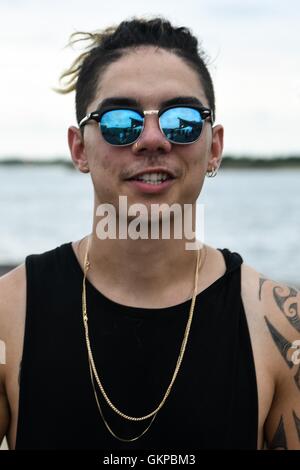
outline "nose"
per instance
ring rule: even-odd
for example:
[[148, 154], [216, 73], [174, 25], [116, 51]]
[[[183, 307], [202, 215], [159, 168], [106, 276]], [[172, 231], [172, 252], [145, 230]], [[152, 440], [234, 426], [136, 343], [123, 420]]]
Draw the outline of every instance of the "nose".
[[153, 113], [148, 113], [152, 115], [146, 115], [144, 121], [144, 128], [141, 134], [138, 139], [133, 145], [133, 152], [136, 154], [143, 154], [150, 153], [148, 154], [159, 153], [167, 153], [171, 151], [172, 145], [166, 138], [159, 126], [158, 116]]

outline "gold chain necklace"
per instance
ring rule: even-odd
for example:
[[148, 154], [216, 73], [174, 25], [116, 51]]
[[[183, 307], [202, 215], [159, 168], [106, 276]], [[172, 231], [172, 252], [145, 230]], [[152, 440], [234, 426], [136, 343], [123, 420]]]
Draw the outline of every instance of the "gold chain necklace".
[[[86, 277], [90, 264], [88, 260], [88, 256], [90, 237], [88, 240], [84, 261], [84, 270], [82, 294], [82, 309], [83, 321], [85, 332], [85, 337], [88, 355], [89, 365], [91, 380], [97, 405], [102, 418], [107, 428], [112, 435], [119, 440], [125, 442], [131, 442], [143, 436], [149, 429], [159, 411], [165, 403], [170, 393], [179, 371], [184, 355], [189, 335], [192, 322], [197, 291], [198, 282], [199, 266], [201, 266], [202, 254], [202, 249], [197, 249], [197, 259], [195, 272], [193, 296], [192, 298], [189, 315], [184, 335], [176, 365], [171, 381], [160, 404], [150, 413], [141, 417], [135, 417], [127, 415], [119, 410], [111, 401], [107, 395], [102, 384], [97, 372], [91, 348], [89, 336], [86, 291]], [[149, 426], [139, 435], [130, 439], [120, 438], [112, 431], [105, 419], [100, 405], [95, 387], [94, 379], [95, 380], [106, 402], [113, 411], [125, 419], [132, 421], [142, 421], [152, 417]]]

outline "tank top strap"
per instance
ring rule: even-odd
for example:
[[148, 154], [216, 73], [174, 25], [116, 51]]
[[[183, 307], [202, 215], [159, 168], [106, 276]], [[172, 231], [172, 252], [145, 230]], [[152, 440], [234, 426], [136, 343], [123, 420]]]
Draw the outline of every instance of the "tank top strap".
[[228, 248], [217, 248], [223, 255], [225, 261], [226, 267], [226, 273], [229, 273], [236, 270], [240, 267], [243, 262], [243, 259], [239, 253], [230, 251]]

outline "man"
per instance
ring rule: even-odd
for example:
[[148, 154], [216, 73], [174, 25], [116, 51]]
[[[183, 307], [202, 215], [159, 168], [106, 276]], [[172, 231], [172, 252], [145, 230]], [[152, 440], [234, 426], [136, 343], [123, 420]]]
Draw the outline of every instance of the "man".
[[[204, 245], [195, 250], [187, 249], [188, 237], [104, 237], [98, 222], [104, 204], [115, 209], [117, 234], [125, 219], [127, 230], [134, 219], [130, 213], [127, 221], [121, 213], [119, 196], [125, 197], [129, 209], [138, 204], [144, 208], [140, 223], [148, 226], [151, 222], [149, 212], [155, 204], [165, 204], [156, 223], [160, 234], [169, 208], [176, 204], [182, 209], [190, 205], [195, 218], [196, 203], [206, 175], [214, 175], [220, 166], [223, 146], [223, 126], [213, 125], [215, 110], [213, 85], [196, 40], [186, 28], [174, 28], [168, 21], [133, 19], [103, 32], [87, 35], [93, 44], [63, 76], [70, 79], [65, 91], [76, 90], [76, 108], [79, 127], [70, 127], [68, 133], [69, 146], [74, 164], [79, 171], [91, 174], [94, 190], [94, 213], [92, 234], [42, 254], [27, 257], [26, 262], [0, 279], [0, 336], [6, 347], [6, 364], [0, 365], [0, 440], [7, 435], [10, 448], [57, 449], [77, 448], [122, 449], [254, 448], [300, 449], [300, 377], [298, 342], [300, 337], [299, 292], [266, 278], [243, 262], [237, 253]], [[173, 230], [178, 217], [174, 215], [169, 218]]]

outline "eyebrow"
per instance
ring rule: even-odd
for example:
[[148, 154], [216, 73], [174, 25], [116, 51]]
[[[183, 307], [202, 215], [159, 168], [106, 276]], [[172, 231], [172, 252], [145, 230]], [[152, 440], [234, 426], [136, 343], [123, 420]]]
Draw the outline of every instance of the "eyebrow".
[[[142, 108], [141, 103], [137, 100], [133, 98], [124, 97], [109, 97], [103, 100], [97, 107], [97, 111], [101, 111], [101, 109], [111, 106], [130, 106], [138, 108]], [[193, 96], [179, 96], [160, 102], [160, 107], [163, 108], [169, 106], [180, 104], [195, 105], [200, 106], [204, 106], [202, 102], [197, 98]]]

